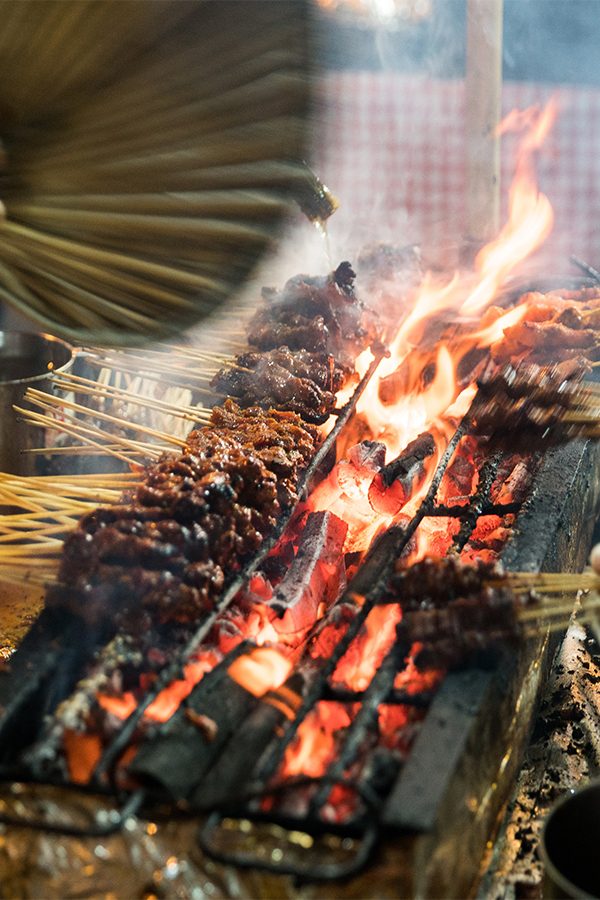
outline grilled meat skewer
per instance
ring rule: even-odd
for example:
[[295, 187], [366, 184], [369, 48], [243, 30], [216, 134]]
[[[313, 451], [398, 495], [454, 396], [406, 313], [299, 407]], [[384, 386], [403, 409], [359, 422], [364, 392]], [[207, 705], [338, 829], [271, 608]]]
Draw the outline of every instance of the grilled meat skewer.
[[574, 380], [566, 378], [552, 367], [542, 370], [537, 366], [516, 368], [508, 367], [499, 373], [480, 380], [478, 394], [472, 408], [476, 431], [490, 442], [502, 446], [508, 442], [513, 449], [518, 445], [529, 449], [562, 443], [581, 436], [600, 437], [600, 399]]
[[185, 449], [179, 455], [168, 455], [147, 469], [144, 480], [116, 507], [98, 510], [83, 517], [76, 529], [66, 539], [59, 572], [59, 586], [49, 591], [48, 604], [67, 606], [90, 621], [112, 617], [136, 619], [141, 628], [145, 612], [160, 622], [193, 622], [212, 606], [227, 578], [275, 529], [279, 516], [296, 501], [299, 477], [313, 456], [319, 439], [317, 431], [294, 414], [256, 408], [242, 410], [230, 400], [213, 411], [211, 426], [191, 432]]

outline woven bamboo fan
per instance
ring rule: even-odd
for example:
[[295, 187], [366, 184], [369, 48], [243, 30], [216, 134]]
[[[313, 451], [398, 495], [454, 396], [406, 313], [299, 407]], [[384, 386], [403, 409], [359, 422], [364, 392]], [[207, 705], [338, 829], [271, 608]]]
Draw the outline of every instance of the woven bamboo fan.
[[0, 230], [0, 298], [48, 331], [78, 343], [124, 344], [172, 336], [213, 311], [241, 283], [274, 235], [292, 188], [306, 176], [301, 164], [307, 95], [306, 56], [306, 4], [300, 0], [196, 0], [189, 2], [133, 0], [1, 0], [0, 5], [0, 198], [4, 206]]

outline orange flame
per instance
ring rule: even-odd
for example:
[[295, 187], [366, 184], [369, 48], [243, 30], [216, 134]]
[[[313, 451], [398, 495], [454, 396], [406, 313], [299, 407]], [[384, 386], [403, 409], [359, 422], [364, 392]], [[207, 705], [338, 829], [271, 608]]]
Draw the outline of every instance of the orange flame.
[[313, 777], [321, 776], [336, 754], [335, 733], [348, 727], [351, 722], [347, 709], [339, 703], [320, 701], [308, 714], [299, 727], [294, 740], [287, 749], [282, 766], [281, 774], [284, 778], [302, 775]]
[[475, 261], [475, 268], [480, 277], [479, 283], [466, 299], [460, 310], [465, 314], [476, 314], [489, 305], [509, 273], [523, 260], [536, 250], [548, 236], [553, 226], [553, 210], [547, 197], [538, 191], [534, 162], [534, 155], [540, 148], [555, 120], [557, 111], [556, 101], [553, 97], [543, 110], [534, 107], [523, 111], [513, 111], [499, 124], [498, 133], [527, 129], [519, 147], [515, 175], [509, 191], [509, 219], [498, 236], [481, 250]]
[[[473, 318], [489, 307], [509, 274], [545, 240], [553, 225], [553, 212], [547, 197], [538, 191], [534, 163], [534, 157], [553, 124], [556, 114], [556, 104], [552, 99], [543, 110], [533, 108], [507, 117], [501, 125], [501, 132], [527, 127], [518, 149], [515, 177], [510, 188], [508, 220], [498, 236], [480, 251], [476, 259], [474, 273], [456, 272], [451, 279], [441, 282], [428, 273], [417, 292], [411, 311], [398, 330], [392, 343], [390, 358], [383, 360], [356, 407], [367, 421], [374, 436], [387, 444], [392, 456], [444, 413], [460, 392], [456, 371], [461, 358], [469, 347], [486, 347], [501, 338], [503, 329], [520, 321], [526, 310], [511, 311], [483, 331]], [[455, 331], [438, 347], [435, 379], [431, 385], [401, 397], [394, 406], [382, 404], [379, 394], [380, 381], [394, 372], [400, 364], [410, 362], [410, 348], [422, 339], [426, 326], [433, 318], [442, 323], [456, 323]]]

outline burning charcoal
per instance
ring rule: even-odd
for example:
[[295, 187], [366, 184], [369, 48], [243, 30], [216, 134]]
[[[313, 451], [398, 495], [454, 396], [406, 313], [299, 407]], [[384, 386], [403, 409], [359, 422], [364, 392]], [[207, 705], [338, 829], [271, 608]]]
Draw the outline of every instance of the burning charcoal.
[[244, 789], [250, 786], [252, 777], [262, 758], [268, 750], [269, 744], [294, 715], [302, 694], [303, 682], [300, 676], [292, 675], [281, 687], [265, 695], [231, 737], [227, 745], [215, 760], [213, 766], [195, 786], [190, 797], [190, 805], [193, 809], [208, 810], [223, 804], [240, 809], [243, 805]]
[[[153, 735], [146, 737], [129, 768], [130, 775], [145, 785], [161, 798], [176, 801], [186, 800], [222, 751], [225, 744], [251, 711], [260, 703], [258, 699], [230, 678], [225, 667], [219, 667], [201, 681], [170, 721]], [[210, 727], [199, 727], [198, 722], [205, 721], [211, 723]]]
[[397, 514], [423, 482], [426, 475], [424, 461], [435, 452], [435, 443], [431, 433], [425, 432], [409, 444], [403, 452], [394, 460], [383, 468], [375, 477], [370, 486], [368, 495], [371, 506], [377, 512], [392, 516]]
[[313, 660], [328, 659], [332, 654], [336, 646], [345, 634], [348, 627], [357, 614], [360, 608], [357, 602], [352, 598], [344, 597], [341, 601], [332, 606], [319, 624], [316, 634], [312, 637], [309, 643], [309, 655]]
[[384, 443], [373, 441], [363, 441], [350, 449], [348, 453], [349, 460], [358, 468], [365, 468], [375, 472], [381, 469], [385, 462], [386, 448]]
[[381, 469], [385, 462], [386, 449], [384, 444], [371, 441], [363, 441], [347, 450], [346, 459], [341, 459], [335, 469], [338, 486], [349, 499], [361, 494], [365, 479], [371, 477]]
[[497, 478], [496, 490], [492, 489], [492, 501], [499, 504], [518, 503], [522, 503], [526, 496], [533, 477], [533, 463], [531, 460], [525, 461], [520, 460], [514, 463], [514, 457], [511, 458], [513, 464], [509, 470], [509, 474], [501, 480]]
[[323, 604], [327, 607], [336, 599], [344, 585], [343, 547], [348, 525], [330, 512], [317, 512], [309, 515], [303, 531], [297, 554], [287, 574], [277, 588], [269, 605], [281, 616], [287, 615], [292, 631], [299, 631], [310, 627], [317, 617], [319, 609]]
[[479, 516], [475, 527], [468, 544], [475, 549], [489, 549], [497, 552], [501, 550], [510, 535], [510, 529], [515, 518], [511, 516], [506, 516], [503, 518], [493, 515]]
[[445, 473], [442, 490], [445, 501], [450, 503], [469, 498], [475, 489], [478, 470], [478, 458], [480, 453], [477, 441], [472, 436], [467, 436], [461, 441], [457, 450]]

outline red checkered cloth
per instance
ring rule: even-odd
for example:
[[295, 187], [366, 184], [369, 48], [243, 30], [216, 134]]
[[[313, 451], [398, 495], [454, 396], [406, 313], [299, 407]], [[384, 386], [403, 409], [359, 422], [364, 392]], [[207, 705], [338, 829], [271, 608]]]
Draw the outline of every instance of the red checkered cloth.
[[[418, 242], [427, 247], [460, 242], [465, 229], [465, 88], [463, 80], [440, 80], [399, 74], [348, 71], [326, 74], [321, 81], [321, 124], [316, 135], [315, 168], [342, 203], [331, 223], [332, 234], [350, 250], [372, 240], [391, 240], [398, 244]], [[540, 188], [549, 196], [555, 212], [555, 227], [542, 253], [542, 262], [563, 270], [572, 252], [600, 268], [600, 90], [507, 82], [503, 87], [503, 112], [546, 102], [553, 93], [558, 100], [558, 119], [538, 158]], [[502, 187], [504, 220], [507, 190], [514, 167], [515, 136], [507, 135], [502, 142]]]

